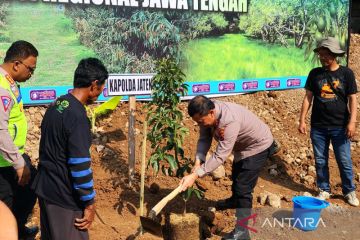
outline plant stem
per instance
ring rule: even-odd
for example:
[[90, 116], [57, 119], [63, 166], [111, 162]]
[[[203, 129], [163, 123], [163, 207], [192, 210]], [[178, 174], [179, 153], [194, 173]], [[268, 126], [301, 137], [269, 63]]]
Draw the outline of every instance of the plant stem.
[[186, 212], [187, 205], [187, 201], [184, 201], [184, 208], [183, 215], [187, 215], [186, 214], [187, 210]]

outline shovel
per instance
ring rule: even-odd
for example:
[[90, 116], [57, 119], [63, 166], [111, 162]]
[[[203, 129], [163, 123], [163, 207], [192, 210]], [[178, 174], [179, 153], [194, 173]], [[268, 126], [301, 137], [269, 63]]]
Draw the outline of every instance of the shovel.
[[156, 217], [159, 213], [166, 205], [166, 204], [178, 195], [182, 186], [183, 185], [180, 185], [175, 189], [152, 208], [148, 215], [148, 217], [140, 216], [140, 219], [142, 228], [151, 233], [158, 236], [162, 237], [162, 227], [160, 223], [156, 221]]

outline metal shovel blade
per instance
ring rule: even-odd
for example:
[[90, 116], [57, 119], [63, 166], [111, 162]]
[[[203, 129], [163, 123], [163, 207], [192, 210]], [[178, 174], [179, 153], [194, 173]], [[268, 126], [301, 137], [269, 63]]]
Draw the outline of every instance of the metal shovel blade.
[[140, 216], [140, 219], [142, 228], [148, 232], [149, 232], [162, 238], [163, 236], [162, 232], [162, 228], [161, 224], [154, 220], [150, 218], [146, 217]]

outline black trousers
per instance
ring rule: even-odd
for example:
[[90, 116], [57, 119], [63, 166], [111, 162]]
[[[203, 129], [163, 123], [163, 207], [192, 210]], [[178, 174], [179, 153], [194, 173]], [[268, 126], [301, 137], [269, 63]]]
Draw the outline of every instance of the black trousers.
[[40, 213], [41, 231], [41, 240], [88, 240], [89, 236], [88, 231], [83, 231], [79, 230], [74, 226], [75, 218], [83, 218], [83, 211], [75, 211], [70, 209], [66, 209], [51, 203], [40, 197], [39, 198]]
[[33, 190], [30, 189], [31, 183], [34, 178], [36, 174], [36, 169], [31, 165], [30, 158], [24, 154], [23, 156], [27, 165], [30, 169], [31, 173], [31, 178], [29, 183], [23, 187], [18, 185], [17, 180], [17, 176], [16, 172], [13, 167], [4, 167], [0, 168], [0, 198], [12, 211], [17, 221], [18, 227], [20, 231], [24, 226], [27, 221], [30, 214], [31, 214], [33, 209], [36, 202], [36, 196]]
[[237, 208], [243, 208], [252, 209], [252, 204], [253, 196], [252, 194], [257, 182], [260, 173], [266, 162], [266, 161], [270, 154], [270, 147], [262, 152], [244, 159], [239, 160], [234, 156], [232, 171], [232, 197], [236, 204]]

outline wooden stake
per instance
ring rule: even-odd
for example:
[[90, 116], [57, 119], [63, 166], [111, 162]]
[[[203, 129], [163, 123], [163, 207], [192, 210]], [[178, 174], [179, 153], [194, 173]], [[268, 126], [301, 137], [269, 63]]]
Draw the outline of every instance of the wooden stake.
[[[146, 159], [146, 151], [147, 133], [147, 123], [146, 118], [143, 125], [143, 134], [144, 134], [143, 138], [142, 147], [141, 166], [141, 176], [140, 195], [140, 215], [143, 216], [144, 216], [144, 189], [145, 177]], [[141, 226], [140, 229], [140, 234], [142, 234], [143, 230]]]
[[135, 121], [136, 101], [136, 97], [134, 96], [129, 96], [129, 116], [128, 137], [128, 152], [129, 160], [128, 158], [129, 170], [129, 186], [132, 187], [132, 184], [134, 179], [135, 159]]

